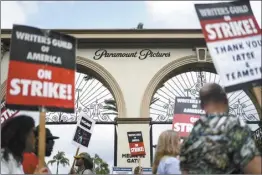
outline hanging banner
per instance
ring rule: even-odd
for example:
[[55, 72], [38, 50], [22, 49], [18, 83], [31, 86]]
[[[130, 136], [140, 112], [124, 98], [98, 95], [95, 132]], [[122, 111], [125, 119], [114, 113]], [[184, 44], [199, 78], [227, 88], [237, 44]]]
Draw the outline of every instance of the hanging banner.
[[78, 147], [81, 146], [87, 148], [89, 148], [88, 147], [92, 134], [95, 124], [95, 120], [92, 119], [85, 114], [85, 113], [82, 112], [79, 114], [80, 118], [80, 119], [77, 124], [75, 133], [73, 137], [73, 141], [72, 143]]
[[133, 174], [132, 169], [132, 167], [126, 168], [128, 167], [124, 168], [126, 167], [113, 167], [113, 174]]
[[60, 112], [74, 112], [75, 92], [76, 48], [76, 39], [73, 37], [53, 31], [49, 31], [27, 26], [17, 25], [13, 26], [11, 41], [10, 56], [7, 84], [6, 105], [9, 109], [21, 110], [30, 110], [37, 111], [42, 106], [46, 108], [50, 111]]
[[131, 156], [139, 156], [144, 155], [146, 154], [143, 140], [142, 132], [140, 131], [133, 131], [131, 132], [127, 132], [128, 139], [130, 151]]
[[195, 7], [202, 29], [208, 48], [209, 52], [212, 57], [215, 67], [227, 92], [229, 92], [249, 87], [261, 85], [261, 71], [262, 73], [261, 64], [261, 30], [253, 14], [249, 1], [232, 1], [234, 2], [229, 2], [206, 4], [195, 4]]
[[173, 121], [173, 130], [179, 133], [180, 137], [188, 137], [190, 133], [193, 128], [194, 124], [200, 117], [200, 116], [205, 114], [204, 110], [202, 110], [200, 106], [200, 102], [199, 98], [193, 99], [190, 97], [176, 97], [175, 102], [174, 114]]

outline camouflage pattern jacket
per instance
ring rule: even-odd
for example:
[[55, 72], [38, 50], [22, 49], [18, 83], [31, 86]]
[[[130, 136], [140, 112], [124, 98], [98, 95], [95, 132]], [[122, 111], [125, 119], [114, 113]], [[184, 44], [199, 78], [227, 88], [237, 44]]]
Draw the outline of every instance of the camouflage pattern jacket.
[[238, 169], [242, 170], [256, 155], [261, 155], [253, 139], [252, 133], [250, 129], [245, 122], [241, 121], [239, 118], [220, 114], [221, 115], [215, 115], [203, 116], [196, 122], [194, 127], [190, 135], [184, 142], [181, 147], [180, 164], [181, 171], [187, 171], [188, 174], [229, 174], [233, 172]]

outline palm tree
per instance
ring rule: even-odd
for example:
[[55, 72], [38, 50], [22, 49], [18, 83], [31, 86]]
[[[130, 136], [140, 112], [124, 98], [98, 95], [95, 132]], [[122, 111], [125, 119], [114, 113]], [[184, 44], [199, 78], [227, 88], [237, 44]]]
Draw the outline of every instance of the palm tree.
[[140, 22], [137, 26], [137, 28], [135, 28], [140, 30], [144, 28], [143, 27], [144, 24]]
[[58, 152], [54, 157], [53, 155], [53, 160], [48, 161], [47, 165], [48, 164], [54, 165], [53, 164], [53, 163], [57, 163], [57, 169], [56, 174], [58, 174], [58, 169], [60, 164], [64, 167], [68, 165], [69, 167], [69, 159], [65, 157], [65, 152], [61, 151], [62, 152], [58, 151]]
[[107, 112], [103, 114], [112, 115], [117, 115], [118, 113], [116, 102], [114, 99], [106, 99], [105, 101], [104, 99], [105, 106], [103, 107], [104, 109], [112, 111], [113, 112]]
[[[105, 106], [103, 107], [104, 109], [112, 111], [113, 112], [106, 112], [103, 114], [112, 115], [117, 115], [118, 113], [116, 102], [114, 99], [106, 99], [105, 101], [104, 99]], [[154, 103], [160, 99], [158, 98], [153, 98], [150, 103], [150, 106]]]
[[110, 172], [109, 168], [108, 167], [109, 165], [103, 160], [98, 156], [100, 155], [94, 154], [96, 155], [92, 158], [94, 163], [94, 170], [96, 174], [109, 174]]

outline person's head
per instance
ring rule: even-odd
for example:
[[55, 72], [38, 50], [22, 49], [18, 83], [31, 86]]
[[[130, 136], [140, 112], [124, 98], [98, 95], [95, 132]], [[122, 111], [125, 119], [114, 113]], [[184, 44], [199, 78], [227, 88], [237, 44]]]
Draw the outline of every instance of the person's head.
[[155, 155], [152, 170], [154, 175], [155, 174], [156, 174], [159, 163], [163, 156], [171, 156], [175, 157], [179, 155], [180, 145], [180, 138], [177, 132], [176, 132], [172, 130], [167, 130], [163, 132], [162, 132], [159, 137], [155, 152]]
[[35, 123], [33, 118], [25, 115], [20, 115], [9, 119], [2, 124], [1, 129], [1, 148], [4, 148], [4, 152], [3, 156], [6, 161], [8, 161], [8, 154], [10, 153], [15, 157], [16, 161], [22, 163], [23, 155], [24, 152], [29, 152], [34, 150], [35, 142], [35, 138], [34, 131]]
[[80, 167], [84, 166], [86, 170], [87, 169], [92, 170], [93, 168], [93, 161], [91, 157], [88, 153], [84, 152], [82, 153], [81, 153], [77, 156], [73, 157], [76, 159], [76, 163], [75, 165], [79, 167]]
[[142, 167], [138, 166], [136, 168], [135, 166], [134, 173], [135, 174], [141, 174], [142, 172]]
[[227, 95], [226, 94], [223, 88], [219, 85], [215, 83], [207, 83], [209, 84], [205, 84], [200, 90], [200, 95], [201, 107], [204, 111], [205, 109], [206, 114], [220, 113], [224, 113], [228, 112], [229, 108]]
[[[46, 151], [45, 156], [49, 157], [50, 156], [51, 156], [53, 149], [55, 141], [53, 140], [58, 139], [60, 138], [56, 136], [53, 136], [51, 132], [47, 127], [46, 129]], [[37, 152], [38, 154], [38, 140], [39, 130], [39, 126], [37, 126], [35, 130], [35, 134], [36, 138], [35, 146], [36, 150], [35, 148], [35, 154], [38, 155]]]

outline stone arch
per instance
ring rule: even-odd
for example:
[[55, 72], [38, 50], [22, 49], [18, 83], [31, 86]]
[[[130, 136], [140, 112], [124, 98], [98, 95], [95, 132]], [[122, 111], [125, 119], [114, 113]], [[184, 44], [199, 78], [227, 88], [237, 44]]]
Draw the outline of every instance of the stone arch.
[[[126, 108], [124, 98], [121, 90], [120, 87], [112, 75], [102, 66], [89, 59], [81, 57], [77, 57], [76, 62], [77, 67], [77, 71], [81, 73], [90, 73], [95, 76], [96, 80], [97, 79], [107, 87], [114, 97], [116, 101], [118, 112], [118, 117], [123, 118], [127, 117], [126, 116]], [[0, 98], [3, 99], [5, 95], [6, 91], [6, 80], [1, 86]]]
[[[205, 70], [207, 70], [211, 72], [216, 73], [212, 60], [210, 56], [208, 56], [206, 62], [200, 62], [198, 61], [196, 56], [194, 55], [188, 55], [190, 56], [183, 57], [175, 60], [169, 63], [159, 70], [152, 79], [149, 83], [144, 93], [144, 95], [141, 104], [140, 113], [140, 117], [144, 118], [148, 118], [150, 115], [150, 108], [149, 108], [151, 100], [154, 94], [158, 89], [160, 85], [170, 78], [176, 74], [182, 73], [185, 72], [185, 67], [187, 71], [194, 70], [198, 68], [203, 68], [203, 64], [205, 66]], [[259, 108], [260, 110], [258, 103], [257, 103], [254, 95], [251, 90], [247, 90], [246, 93], [248, 95], [255, 106], [258, 112], [260, 111]]]

